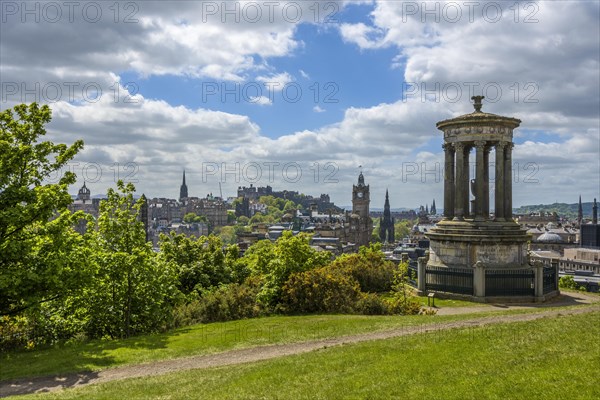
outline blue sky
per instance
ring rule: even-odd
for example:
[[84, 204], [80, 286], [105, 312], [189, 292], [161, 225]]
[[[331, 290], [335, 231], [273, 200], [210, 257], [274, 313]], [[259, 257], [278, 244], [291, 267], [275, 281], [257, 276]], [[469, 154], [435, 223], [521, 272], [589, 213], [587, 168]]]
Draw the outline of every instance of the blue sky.
[[[68, 144], [81, 137], [87, 145], [70, 167], [78, 174], [78, 186], [86, 180], [93, 193], [103, 193], [118, 176], [133, 179], [139, 191], [153, 197], [176, 197], [184, 167], [192, 196], [218, 192], [220, 182], [226, 196], [233, 196], [238, 186], [271, 184], [276, 190], [291, 189], [314, 195], [327, 192], [338, 205], [350, 204], [351, 188], [362, 164], [367, 183], [371, 185], [372, 207], [382, 207], [387, 188], [393, 207], [417, 207], [436, 198], [438, 207], [443, 204], [441, 176], [434, 176], [443, 160], [441, 133], [436, 130], [435, 122], [472, 111], [470, 95], [485, 94], [484, 111], [520, 118], [524, 122], [516, 132], [514, 205], [559, 201], [575, 203], [580, 193], [585, 201], [600, 196], [600, 61], [599, 2], [480, 1], [471, 9], [462, 1], [421, 2], [403, 1], [275, 1], [272, 19], [264, 2], [227, 2], [227, 7], [237, 7], [239, 22], [223, 9], [223, 2], [189, 0], [176, 2], [118, 2], [119, 15], [114, 15], [114, 2], [81, 2], [70, 19], [63, 3], [39, 1], [39, 16], [25, 13], [21, 2], [3, 2], [0, 12], [0, 57], [1, 110], [35, 97], [53, 108], [49, 137]], [[535, 180], [523, 181], [524, 165], [536, 164]], [[241, 10], [261, 10], [261, 16], [249, 22]], [[101, 90], [99, 98], [87, 96], [84, 87]], [[323, 24], [322, 17], [332, 10], [336, 20]], [[260, 166], [261, 178], [255, 180], [249, 171]], [[287, 91], [269, 89], [266, 82], [276, 83]], [[315, 5], [319, 7], [321, 20], [315, 20]], [[289, 17], [301, 8], [302, 18]], [[92, 13], [99, 3], [102, 15]], [[56, 18], [56, 6], [63, 14]], [[75, 84], [72, 98], [67, 94]], [[232, 92], [223, 97], [223, 88]]]

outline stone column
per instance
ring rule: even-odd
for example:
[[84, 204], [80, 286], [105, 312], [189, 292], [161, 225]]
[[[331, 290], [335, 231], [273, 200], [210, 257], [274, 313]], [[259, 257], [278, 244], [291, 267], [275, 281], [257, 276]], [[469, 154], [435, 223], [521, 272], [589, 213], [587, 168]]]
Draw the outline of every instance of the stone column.
[[470, 154], [471, 146], [465, 144], [464, 151], [464, 155], [463, 159], [464, 165], [463, 169], [465, 174], [464, 179], [464, 186], [465, 190], [464, 199], [464, 215], [467, 219], [470, 215], [470, 177], [469, 158]]
[[543, 287], [543, 264], [539, 261], [534, 261], [534, 294], [536, 302], [541, 302], [544, 300]]
[[485, 267], [483, 262], [479, 261], [474, 265], [473, 286], [473, 295], [478, 298], [485, 298]]
[[417, 287], [419, 294], [425, 294], [426, 290], [426, 267], [427, 261], [425, 257], [419, 257], [417, 260]]
[[484, 219], [484, 191], [485, 169], [485, 162], [484, 158], [485, 146], [486, 143], [483, 141], [475, 141], [476, 153], [476, 178], [475, 183], [476, 187], [475, 194], [476, 198], [475, 207], [475, 219], [481, 221]]
[[489, 207], [489, 155], [490, 149], [487, 145], [484, 150], [484, 183], [483, 181], [484, 186], [483, 209], [483, 215], [485, 220], [489, 219], [490, 208]]
[[495, 219], [498, 221], [504, 221], [504, 183], [505, 185], [504, 178], [504, 150], [506, 143], [500, 142], [495, 145], [496, 156], [495, 165], [496, 172], [495, 181]]
[[[464, 219], [465, 211], [465, 199], [466, 197], [468, 202], [468, 196], [466, 196], [468, 188], [465, 184], [464, 158], [465, 152], [463, 143], [455, 143], [456, 162], [455, 160], [456, 167], [455, 182], [454, 219], [459, 221]], [[468, 170], [467, 172], [467, 178], [468, 176]]]
[[512, 149], [515, 145], [512, 143], [508, 143], [505, 149], [504, 164], [504, 216], [507, 221], [513, 221], [512, 216]]
[[443, 147], [445, 154], [444, 187], [444, 219], [451, 220], [454, 216], [455, 179], [454, 174], [455, 163], [454, 159], [455, 153], [453, 144], [449, 143], [445, 143]]

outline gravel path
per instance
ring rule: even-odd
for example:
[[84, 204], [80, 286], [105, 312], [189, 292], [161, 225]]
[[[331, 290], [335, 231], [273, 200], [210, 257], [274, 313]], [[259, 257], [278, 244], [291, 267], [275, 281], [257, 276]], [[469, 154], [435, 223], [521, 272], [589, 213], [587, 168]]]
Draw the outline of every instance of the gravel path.
[[[66, 388], [107, 382], [129, 378], [151, 376], [192, 369], [201, 369], [259, 361], [308, 352], [329, 347], [385, 339], [434, 331], [512, 322], [529, 321], [561, 315], [572, 315], [600, 311], [600, 304], [591, 307], [572, 309], [552, 309], [530, 314], [503, 315], [480, 317], [460, 321], [398, 328], [390, 330], [296, 343], [263, 346], [237, 350], [233, 350], [220, 353], [167, 360], [143, 364], [117, 367], [97, 372], [86, 372], [0, 382], [0, 397], [24, 394], [54, 391]], [[567, 293], [550, 304], [537, 305], [538, 308], [553, 307], [564, 305], [598, 302], [598, 298], [583, 294]], [[499, 305], [483, 305], [481, 306], [452, 308], [453, 313], [469, 313], [483, 311], [489, 311]], [[500, 308], [500, 310], [536, 307], [531, 305], [507, 305]]]

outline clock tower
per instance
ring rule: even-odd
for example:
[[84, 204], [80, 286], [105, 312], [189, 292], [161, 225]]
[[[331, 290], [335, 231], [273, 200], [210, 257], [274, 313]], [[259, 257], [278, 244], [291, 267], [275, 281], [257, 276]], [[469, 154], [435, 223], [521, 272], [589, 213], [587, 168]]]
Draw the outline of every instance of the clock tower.
[[370, 192], [369, 185], [365, 185], [364, 181], [364, 177], [361, 171], [358, 178], [358, 185], [353, 185], [353, 189], [352, 204], [353, 204], [352, 213], [358, 215], [362, 218], [368, 217], [369, 215]]
[[373, 229], [373, 222], [369, 215], [370, 193], [369, 185], [365, 185], [363, 173], [361, 172], [358, 178], [358, 185], [353, 185], [352, 202], [351, 229], [354, 239], [353, 239], [357, 246], [368, 246], [370, 241]]

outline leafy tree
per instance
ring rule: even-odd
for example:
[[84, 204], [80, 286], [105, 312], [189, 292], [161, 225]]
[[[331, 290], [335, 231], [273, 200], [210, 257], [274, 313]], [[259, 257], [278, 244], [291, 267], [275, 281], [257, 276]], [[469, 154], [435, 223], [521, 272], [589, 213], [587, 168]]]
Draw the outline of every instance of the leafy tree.
[[[83, 238], [74, 232], [72, 227], [82, 217], [81, 213], [71, 214], [65, 209], [72, 202], [67, 187], [75, 182], [76, 176], [69, 171], [60, 176], [61, 169], [83, 148], [83, 142], [79, 140], [70, 146], [40, 140], [46, 133], [44, 126], [52, 120], [50, 107], [33, 103], [29, 105], [21, 104], [0, 113], [0, 294], [0, 314], [15, 314], [35, 305], [64, 296], [70, 289], [79, 285], [84, 276], [85, 248], [82, 244]], [[57, 183], [43, 183], [54, 179]]]
[[101, 202], [97, 226], [97, 230], [93, 232], [94, 250], [92, 261], [95, 266], [95, 272], [93, 282], [82, 294], [78, 305], [82, 319], [87, 320], [86, 331], [92, 337], [128, 337], [134, 334], [156, 331], [164, 327], [168, 322], [173, 302], [177, 295], [176, 280], [172, 264], [164, 261], [152, 249], [151, 243], [146, 242], [144, 225], [139, 216], [143, 200], [134, 201], [133, 196], [135, 188], [131, 183], [126, 185], [120, 180], [116, 185], [121, 194], [111, 188], [107, 194], [107, 199]]
[[251, 219], [245, 216], [241, 216], [237, 218], [237, 225], [240, 226], [246, 226], [249, 224], [250, 220]]
[[252, 216], [252, 217], [249, 222], [250, 224], [263, 223], [273, 223], [275, 222], [275, 218], [271, 215], [266, 215], [261, 213], [257, 213]]
[[234, 282], [241, 283], [248, 274], [245, 270], [245, 265], [239, 262], [239, 248], [234, 245], [223, 248], [223, 243], [219, 237], [214, 235], [202, 236], [198, 238], [188, 237], [182, 234], [178, 235], [171, 231], [170, 235], [161, 235], [160, 243], [161, 255], [165, 261], [175, 265], [178, 281], [178, 288], [185, 295], [194, 294], [200, 294], [204, 291], [221, 285]]
[[228, 224], [232, 224], [236, 222], [236, 216], [234, 211], [228, 210], [227, 213], [227, 222]]
[[297, 206], [293, 201], [289, 200], [285, 203], [283, 210], [285, 212], [295, 211], [297, 208]]
[[396, 240], [401, 240], [406, 237], [409, 236], [413, 225], [414, 225], [415, 221], [405, 220], [401, 221], [399, 221], [394, 224], [394, 235]]
[[284, 206], [285, 206], [286, 200], [272, 196], [268, 195], [270, 196], [261, 196], [259, 199], [259, 203], [263, 204], [267, 206], [273, 207], [279, 210], [283, 210]]
[[188, 223], [198, 223], [202, 222], [206, 224], [208, 224], [208, 219], [203, 215], [198, 215], [194, 213], [186, 213], [183, 219], [183, 222]]
[[218, 235], [219, 237], [224, 244], [235, 244], [237, 240], [236, 231], [235, 227], [233, 226], [224, 226], [219, 228]]

